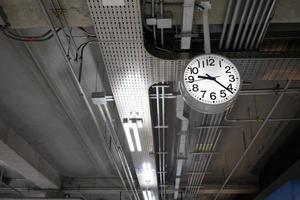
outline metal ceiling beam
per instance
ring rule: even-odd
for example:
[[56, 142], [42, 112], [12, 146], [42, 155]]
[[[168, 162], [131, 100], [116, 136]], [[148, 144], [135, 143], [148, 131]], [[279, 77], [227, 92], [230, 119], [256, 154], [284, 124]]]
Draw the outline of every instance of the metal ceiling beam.
[[17, 172], [31, 182], [40, 188], [47, 189], [58, 189], [60, 186], [60, 176], [56, 171], [47, 161], [42, 158], [40, 154], [31, 147], [25, 140], [15, 133], [13, 129], [5, 127], [0, 127], [0, 162], [9, 168]]

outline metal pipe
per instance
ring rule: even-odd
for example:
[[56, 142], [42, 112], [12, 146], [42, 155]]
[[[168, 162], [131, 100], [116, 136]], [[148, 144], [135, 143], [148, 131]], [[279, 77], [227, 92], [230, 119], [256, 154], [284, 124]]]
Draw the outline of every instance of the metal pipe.
[[[88, 110], [96, 127], [98, 133], [101, 135], [102, 132], [99, 125], [94, 112], [93, 111], [89, 102], [80, 84], [78, 81], [76, 76], [73, 70], [73, 66], [68, 58], [61, 40], [60, 39], [57, 33], [53, 23], [48, 13], [43, 0], [36, 0], [42, 11], [45, 16], [48, 23], [60, 50], [66, 63], [68, 67], [67, 68], [69, 71], [71, 75], [72, 80], [74, 83], [76, 88], [81, 95]], [[125, 188], [127, 188], [122, 175], [119, 169], [116, 160], [112, 157], [114, 156], [110, 156], [111, 153], [108, 147], [106, 142], [102, 142], [104, 143], [104, 148], [110, 160], [115, 167], [119, 175], [121, 180], [123, 179], [123, 183]], [[133, 194], [136, 200], [139, 200], [139, 196], [138, 196], [137, 192]], [[136, 192], [136, 188], [134, 187], [134, 188]], [[130, 180], [127, 181], [130, 183]]]
[[199, 126], [194, 128], [199, 129], [225, 129], [230, 128], [237, 127], [239, 126], [220, 126], [216, 125], [214, 126]]
[[[218, 129], [211, 129], [211, 139], [208, 144], [212, 144], [212, 145], [208, 150], [212, 152], [214, 151], [216, 146], [218, 142], [218, 140], [221, 135], [221, 134]], [[204, 171], [207, 171], [209, 165], [212, 158], [213, 154], [210, 154], [206, 160], [205, 164], [204, 162], [203, 164], [203, 168], [200, 170]], [[220, 124], [222, 119], [223, 114], [215, 116], [217, 117], [214, 123]], [[199, 178], [199, 182], [198, 180], [197, 185], [201, 186], [204, 178], [205, 176], [205, 174], [202, 174]], [[197, 193], [198, 193], [200, 188], [197, 188], [196, 194]]]
[[246, 18], [246, 16], [248, 12], [247, 13], [250, 3], [250, 1], [253, 1], [251, 0], [246, 0], [246, 3], [244, 8], [242, 14], [238, 28], [236, 36], [235, 36], [233, 45], [232, 49], [235, 50], [237, 46], [237, 44], [240, 38], [241, 30], [242, 32], [242, 27], [244, 26], [244, 22]]
[[[165, 91], [165, 87], [162, 87], [162, 126], [165, 126], [165, 101], [164, 97]], [[166, 188], [165, 186], [166, 180], [165, 181], [166, 173], [164, 173], [163, 176], [163, 199], [167, 198], [166, 197]], [[162, 131], [163, 135], [162, 133], [162, 139], [163, 151], [166, 152], [165, 145], [165, 136], [166, 132], [164, 131], [167, 129], [163, 128]], [[166, 154], [161, 155], [163, 156], [163, 160], [162, 167], [164, 172], [166, 172], [165, 165], [165, 158]]]
[[270, 19], [273, 12], [274, 14], [274, 8], [276, 4], [277, 0], [273, 0], [271, 7], [268, 14], [265, 22], [263, 26], [262, 30], [260, 34], [257, 42], [255, 48], [257, 49], [259, 46], [262, 40], [263, 39], [266, 32], [270, 23]]
[[[267, 116], [266, 119], [257, 131], [255, 135], [251, 141], [248, 145], [246, 149], [243, 153], [242, 155], [227, 177], [221, 187], [219, 191], [215, 197], [214, 200], [217, 200], [223, 190], [229, 181], [230, 179], [237, 169], [250, 150], [251, 148], [255, 143], [258, 137], [267, 123], [273, 113], [279, 104], [284, 95], [284, 93], [281, 93], [272, 107]], [[284, 90], [287, 90], [290, 85], [292, 81], [293, 80], [289, 80], [284, 88]]]
[[[261, 122], [261, 123], [265, 121], [266, 119], [267, 118], [263, 119], [258, 119], [260, 118], [254, 119], [228, 119], [226, 114], [224, 121], [225, 122], [231, 123], [236, 122]], [[268, 122], [277, 122], [292, 121], [300, 121], [300, 118], [275, 118], [273, 119], [269, 119]]]
[[227, 29], [228, 24], [229, 16], [231, 12], [231, 9], [233, 0], [229, 0], [229, 1], [226, 12], [224, 21], [223, 26], [222, 32], [219, 45], [219, 49], [222, 49], [224, 39]]
[[[213, 149], [215, 149], [218, 142], [220, 138], [222, 130], [220, 130], [216, 137], [215, 142], [213, 143], [214, 145], [213, 144]], [[213, 155], [210, 155], [207, 163], [205, 167], [204, 171], [207, 171], [209, 165]], [[204, 173], [200, 182], [199, 186], [201, 186], [205, 176], [205, 175]], [[201, 188], [198, 188], [196, 193], [199, 193], [199, 189]]]
[[[163, 18], [164, 10], [164, 0], [160, 0], [160, 17]], [[162, 27], [161, 29], [161, 45], [163, 48], [164, 44], [164, 31]]]
[[[151, 0], [151, 12], [152, 18], [155, 18], [155, 0]], [[156, 32], [156, 28], [154, 24], [152, 28], [153, 28], [153, 33], [154, 45], [156, 46], [157, 45]]]
[[231, 40], [234, 30], [236, 26], [236, 22], [239, 12], [240, 7], [242, 0], [237, 0], [237, 2], [235, 6], [234, 12], [231, 20], [231, 24], [230, 25], [228, 34], [225, 45], [225, 49], [228, 50], [230, 48]]
[[[104, 112], [101, 106], [102, 105], [97, 106], [99, 107], [100, 115], [101, 113], [102, 118], [107, 126], [108, 123], [109, 124]], [[121, 180], [123, 185], [124, 185], [124, 187], [128, 192], [128, 189], [126, 185], [125, 181], [121, 172], [117, 167], [117, 171]], [[130, 185], [130, 181], [128, 181], [129, 183], [131, 191], [134, 191], [134, 187], [133, 187], [131, 183]], [[128, 175], [125, 171], [125, 175], [127, 179], [128, 180], [130, 180]]]
[[208, 8], [205, 8], [202, 12], [203, 20], [203, 24], [204, 40], [204, 50], [206, 54], [207, 52], [207, 54], [211, 53], [211, 49], [210, 36], [209, 24], [208, 15]]
[[[200, 161], [195, 163], [197, 167], [196, 167], [195, 171], [203, 171], [203, 167], [204, 168], [206, 163], [208, 160], [208, 156], [214, 152], [210, 152], [207, 154], [203, 154], [205, 155], [200, 156]], [[205, 134], [204, 140], [201, 141], [202, 144], [211, 144], [212, 141], [214, 136], [213, 130], [208, 130], [208, 131], [203, 133]], [[194, 176], [193, 181], [191, 185], [195, 185], [199, 184], [200, 179], [201, 181], [201, 176]], [[217, 122], [217, 115], [213, 115], [210, 119], [210, 124], [216, 124]], [[196, 189], [194, 188], [193, 189], [192, 187], [191, 192], [193, 195], [196, 191]], [[207, 150], [206, 149], [209, 151], [212, 149], [208, 147], [208, 149], [205, 145], [205, 149], [203, 150]], [[199, 142], [198, 144], [200, 144]]]
[[[256, 28], [256, 30], [254, 34], [253, 38], [250, 44], [250, 48], [252, 51], [255, 42], [257, 38], [257, 36], [263, 23], [263, 19], [264, 20], [266, 21], [267, 19], [268, 21], [267, 16], [265, 16], [268, 9], [270, 9], [269, 6], [269, 5], [271, 2], [271, 0], [267, 0], [267, 2], [265, 8], [264, 8], [258, 24]], [[263, 32], [263, 29], [260, 31]]]
[[133, 190], [135, 194], [138, 195], [137, 192], [137, 188], [136, 188], [134, 183], [135, 183], [134, 179], [132, 174], [127, 160], [123, 150], [121, 147], [121, 144], [117, 135], [117, 133], [114, 126], [114, 121], [111, 116], [109, 110], [107, 106], [107, 104], [105, 104], [104, 107], [108, 117], [112, 130], [113, 135], [115, 140], [111, 141], [113, 142], [119, 157], [124, 170], [126, 174], [127, 177], [128, 175], [129, 184], [133, 185], [132, 186], [132, 192]]
[[239, 41], [238, 50], [241, 50], [244, 43], [244, 39], [246, 38], [246, 34], [248, 33], [248, 29], [250, 24], [253, 13], [257, 2], [257, 0], [253, 0], [252, 3], [251, 8], [248, 15], [245, 25], [245, 27], [244, 27], [241, 39]]
[[[157, 126], [160, 126], [160, 101], [158, 97], [159, 97], [159, 87], [155, 87], [156, 91], [156, 97], [157, 97], [156, 101], [157, 117]], [[158, 146], [159, 152], [162, 152], [161, 145], [161, 135], [160, 128], [157, 129], [158, 133]], [[161, 172], [162, 170], [162, 155], [160, 154], [158, 154], [159, 160], [158, 165], [159, 163], [159, 171]], [[160, 184], [162, 184], [162, 178], [163, 174], [162, 173], [159, 173]], [[161, 187], [158, 188], [161, 190]], [[163, 195], [161, 194], [160, 194], [161, 196]]]
[[[191, 186], [193, 182], [195, 177], [192, 175], [190, 175], [188, 179], [187, 186], [185, 192], [185, 196], [188, 193], [190, 193], [191, 189], [189, 186]], [[193, 157], [191, 162], [192, 164], [192, 170], [188, 170], [193, 172], [197, 171], [197, 163], [195, 161], [195, 157]], [[203, 140], [201, 139], [205, 138], [205, 135], [203, 134], [203, 130], [200, 130], [199, 133], [198, 139], [196, 145], [201, 143], [199, 142]], [[206, 121], [206, 119], [207, 115], [203, 115], [205, 116], [202, 119], [201, 125], [202, 124]]]
[[248, 35], [244, 48], [247, 49], [249, 45], [250, 40], [255, 27], [256, 27], [256, 23], [258, 19], [262, 6], [264, 2], [264, 0], [260, 0], [258, 7], [256, 10], [256, 13], [252, 22], [250, 30], [248, 34]]

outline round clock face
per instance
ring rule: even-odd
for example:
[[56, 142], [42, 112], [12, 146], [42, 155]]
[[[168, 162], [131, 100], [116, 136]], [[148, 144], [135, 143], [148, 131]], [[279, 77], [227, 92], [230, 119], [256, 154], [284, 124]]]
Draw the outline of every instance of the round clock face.
[[237, 69], [232, 62], [225, 58], [221, 56], [212, 54], [205, 54], [207, 55], [202, 55], [195, 58], [189, 63], [185, 69], [183, 77], [183, 84], [187, 93], [191, 96], [196, 100], [203, 103], [213, 105], [226, 103], [234, 98], [239, 90], [241, 81], [239, 73]]

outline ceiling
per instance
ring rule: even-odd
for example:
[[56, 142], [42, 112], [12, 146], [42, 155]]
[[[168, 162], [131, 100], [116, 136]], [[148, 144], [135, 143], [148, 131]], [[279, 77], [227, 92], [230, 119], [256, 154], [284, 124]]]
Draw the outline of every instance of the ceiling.
[[[297, 161], [293, 158], [300, 154], [297, 150], [286, 156], [289, 166], [275, 168], [273, 175], [267, 164], [296, 134], [299, 129], [300, 111], [300, 32], [299, 28], [300, 16], [296, 9], [300, 6], [298, 0], [276, 1], [266, 0], [260, 15], [273, 14], [269, 19], [249, 25], [249, 32], [253, 24], [253, 34], [264, 35], [257, 48], [234, 48], [234, 39], [242, 40], [242, 34], [238, 37], [239, 25], [245, 30], [243, 23], [232, 23], [236, 3], [242, 3], [236, 20], [242, 20], [243, 13], [242, 8], [248, 0], [212, 1], [209, 16], [212, 52], [226, 56], [237, 66], [243, 79], [241, 91], [233, 105], [225, 112], [211, 115], [197, 112], [184, 103], [179, 91], [179, 83], [183, 69], [192, 57], [203, 52], [204, 43], [202, 13], [199, 9], [200, 1], [192, 1], [193, 13], [189, 35], [183, 35], [182, 22], [186, 16], [184, 7], [189, 1], [163, 1], [163, 14], [160, 13], [161, 2], [155, 1], [155, 17], [172, 20], [172, 28], [159, 29], [148, 24], [145, 19], [152, 18], [151, 1], [131, 1], [114, 0], [125, 5], [105, 6], [105, 0], [51, 0], [47, 1], [33, 0], [16, 1], [0, 0], [0, 4], [11, 26], [0, 32], [0, 137], [0, 156], [1, 176], [0, 197], [19, 199], [39, 197], [46, 200], [50, 198], [109, 199], [143, 199], [143, 190], [150, 190], [154, 199], [222, 199], [226, 200], [262, 198], [273, 190], [267, 187]], [[140, 119], [144, 126], [139, 129], [142, 151], [130, 151], [123, 124], [128, 119]], [[190, 37], [190, 49], [182, 49], [181, 41], [183, 37]], [[49, 38], [36, 43], [34, 38], [49, 31]], [[226, 12], [230, 13], [228, 28], [224, 30]], [[269, 169], [268, 180], [263, 176]], [[231, 28], [233, 37], [229, 38]], [[156, 43], [153, 36], [156, 32]], [[27, 41], [16, 41], [21, 38]], [[144, 166], [150, 166], [146, 171]]]

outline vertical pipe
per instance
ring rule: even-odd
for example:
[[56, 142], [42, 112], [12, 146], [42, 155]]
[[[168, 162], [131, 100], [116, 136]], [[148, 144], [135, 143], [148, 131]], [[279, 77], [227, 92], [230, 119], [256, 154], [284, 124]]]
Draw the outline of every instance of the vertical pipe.
[[248, 10], [250, 3], [250, 1], [253, 1], [251, 0], [246, 0], [246, 3], [242, 13], [241, 19], [238, 27], [237, 33], [234, 39], [234, 43], [232, 49], [235, 50], [237, 46], [237, 44], [240, 38], [241, 30], [242, 32], [242, 27], [244, 26], [244, 22], [246, 18], [247, 12], [248, 14]]
[[258, 38], [258, 40], [255, 47], [257, 49], [259, 46], [262, 40], [263, 39], [266, 32], [270, 23], [270, 20], [271, 16], [274, 12], [274, 8], [277, 1], [278, 0], [273, 0], [269, 13], [268, 12], [267, 17], [262, 29], [262, 30]]
[[[155, 18], [155, 0], [151, 0], [151, 14], [152, 18]], [[152, 28], [153, 28], [153, 33], [154, 45], [156, 46], [157, 45], [156, 32], [156, 28], [154, 24]]]
[[225, 49], [228, 50], [230, 48], [231, 40], [234, 30], [236, 26], [236, 21], [238, 16], [241, 3], [242, 0], [237, 0], [237, 1], [234, 11], [233, 16], [231, 21], [231, 25], [230, 25], [228, 34], [225, 45]]
[[251, 8], [249, 12], [248, 17], [246, 21], [245, 26], [243, 30], [242, 36], [240, 40], [239, 41], [238, 50], [241, 50], [243, 45], [244, 40], [246, 36], [250, 23], [250, 21], [251, 21], [255, 6], [256, 6], [257, 0], [253, 0], [252, 3]]
[[[160, 87], [156, 86], [156, 98], [157, 114], [157, 123], [158, 129], [157, 127], [158, 135], [158, 147], [159, 155], [158, 153], [159, 161], [159, 169], [160, 185], [158, 186], [161, 186], [162, 182], [162, 168], [161, 163], [162, 165], [162, 161], [161, 157], [162, 159], [161, 151], [162, 153], [161, 146], [161, 137], [160, 126], [159, 128], [160, 124], [160, 103], [159, 92], [159, 88]], [[158, 188], [161, 190], [161, 187]]]
[[258, 7], [256, 11], [256, 13], [252, 22], [252, 24], [249, 32], [248, 35], [244, 48], [246, 49], [248, 48], [251, 37], [254, 30], [257, 26], [256, 27], [256, 23], [260, 14], [260, 12], [262, 8], [262, 6], [264, 2], [264, 0], [260, 0]]
[[[163, 161], [162, 165], [163, 169], [163, 198], [164, 200], [166, 195], [165, 178], [166, 174], [165, 171], [166, 173], [165, 162], [165, 155], [166, 157], [165, 151], [166, 153], [165, 144], [165, 137], [166, 131], [165, 133], [165, 128], [162, 128], [162, 143], [163, 147], [162, 148], [164, 153], [163, 154]], [[164, 99], [165, 93], [165, 88], [163, 85], [162, 90], [162, 126], [165, 126], [165, 97]]]
[[228, 22], [231, 11], [232, 4], [233, 0], [229, 0], [225, 16], [225, 20], [224, 20], [222, 32], [220, 41], [219, 45], [219, 49], [222, 49], [224, 38], [227, 30]]
[[263, 8], [262, 16], [261, 14], [260, 19], [257, 27], [252, 40], [250, 45], [250, 49], [252, 50], [255, 42], [257, 40], [257, 36], [259, 32], [260, 31], [261, 32], [263, 32], [263, 29], [261, 29], [261, 31], [260, 30], [261, 27], [263, 23], [263, 20], [267, 21], [267, 19], [268, 21], [267, 16], [265, 16], [268, 9], [271, 9], [268, 7], [271, 7], [271, 5], [269, 5], [271, 2], [271, 0], [267, 0], [267, 2], [264, 9]]
[[203, 17], [203, 24], [204, 40], [204, 49], [205, 53], [211, 53], [210, 35], [209, 27], [208, 12], [208, 8], [206, 8], [202, 11]]
[[[160, 17], [163, 18], [164, 8], [164, 0], [160, 0]], [[161, 45], [163, 48], [164, 44], [164, 30], [165, 29], [161, 28]]]

